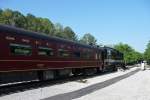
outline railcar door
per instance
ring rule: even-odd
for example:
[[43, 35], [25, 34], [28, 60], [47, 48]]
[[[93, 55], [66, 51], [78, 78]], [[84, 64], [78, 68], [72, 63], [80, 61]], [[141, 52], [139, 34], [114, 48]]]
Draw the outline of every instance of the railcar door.
[[102, 51], [103, 55], [102, 53], [103, 57], [102, 60], [103, 58], [103, 69], [105, 70], [108, 63], [108, 56], [107, 49], [103, 49], [103, 53]]
[[96, 54], [96, 58], [97, 62], [98, 70], [102, 70], [102, 54], [100, 53], [102, 53], [99, 49]]

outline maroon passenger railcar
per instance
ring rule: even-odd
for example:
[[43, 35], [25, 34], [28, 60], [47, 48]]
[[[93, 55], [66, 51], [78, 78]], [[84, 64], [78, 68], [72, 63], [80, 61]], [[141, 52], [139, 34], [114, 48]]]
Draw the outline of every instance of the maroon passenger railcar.
[[103, 62], [101, 54], [102, 52], [101, 48], [93, 46], [80, 44], [80, 43], [70, 41], [54, 37], [47, 36], [40, 33], [32, 32], [17, 28], [4, 25], [0, 25], [0, 49], [1, 47], [0, 54], [0, 80], [3, 84], [3, 82], [14, 81], [18, 81], [26, 79], [27, 80], [38, 79], [43, 80], [52, 79], [59, 76], [68, 75], [71, 73], [77, 75], [77, 74], [94, 72], [102, 70]]

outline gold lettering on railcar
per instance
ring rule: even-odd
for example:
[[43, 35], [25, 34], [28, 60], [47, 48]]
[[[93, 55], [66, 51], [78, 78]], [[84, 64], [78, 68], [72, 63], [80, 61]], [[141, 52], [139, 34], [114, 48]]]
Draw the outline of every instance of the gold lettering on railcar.
[[31, 40], [23, 39], [21, 40], [24, 42], [29, 43], [30, 41]]
[[10, 40], [15, 40], [15, 38], [14, 37], [6, 36], [5, 39]]
[[46, 43], [47, 46], [49, 46], [49, 43]]

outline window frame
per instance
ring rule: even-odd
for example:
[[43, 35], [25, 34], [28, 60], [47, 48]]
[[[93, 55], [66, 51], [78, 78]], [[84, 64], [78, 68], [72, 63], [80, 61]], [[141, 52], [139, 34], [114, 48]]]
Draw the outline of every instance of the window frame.
[[[65, 57], [66, 58], [66, 57], [69, 57], [71, 55], [70, 53], [69, 50], [66, 50], [66, 49], [61, 48], [57, 50], [58, 51], [58, 55], [59, 57]], [[65, 54], [65, 55], [60, 54], [61, 51], [63, 54]], [[67, 54], [67, 55], [66, 55]]]
[[[37, 55], [40, 56], [46, 56], [50, 57], [54, 56], [54, 52], [52, 48], [48, 47], [40, 46], [38, 48]], [[49, 54], [45, 51], [47, 53], [45, 54], [39, 54], [41, 48], [41, 50], [47, 50], [48, 51], [49, 49], [50, 53]]]
[[[32, 51], [32, 46], [31, 45], [27, 45], [27, 44], [18, 44], [18, 43], [11, 43], [9, 44], [9, 48], [10, 48], [10, 54], [15, 55], [15, 56], [31, 56], [33, 51]], [[29, 53], [25, 53], [25, 51], [24, 51], [24, 53], [21, 53], [21, 50], [20, 51], [18, 51], [18, 54], [17, 51], [15, 51], [15, 49], [24, 49], [25, 50], [25, 49], [29, 51]], [[14, 50], [12, 50], [12, 47]], [[24, 48], [26, 48], [24, 49]], [[12, 51], [14, 51], [12, 52]]]

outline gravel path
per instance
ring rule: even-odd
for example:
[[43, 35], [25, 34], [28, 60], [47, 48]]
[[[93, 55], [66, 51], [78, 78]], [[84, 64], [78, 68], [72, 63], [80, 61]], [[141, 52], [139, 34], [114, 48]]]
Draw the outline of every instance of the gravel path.
[[[119, 81], [132, 75], [139, 71], [139, 69], [138, 69], [136, 70], [135, 70], [124, 75], [119, 76], [111, 79], [109, 80], [107, 80], [103, 82], [95, 84], [85, 88], [83, 88], [79, 90], [68, 93], [61, 94], [54, 96], [44, 99], [45, 100], [70, 100], [81, 97], [82, 96], [83, 96], [98, 90], [113, 84]], [[88, 99], [83, 99], [86, 100]], [[91, 100], [90, 98], [89, 100]]]
[[117, 83], [100, 90], [94, 92], [84, 96], [80, 97], [82, 98], [73, 99], [76, 100], [150, 100], [150, 70], [144, 70], [146, 71], [141, 71], [136, 74]]

